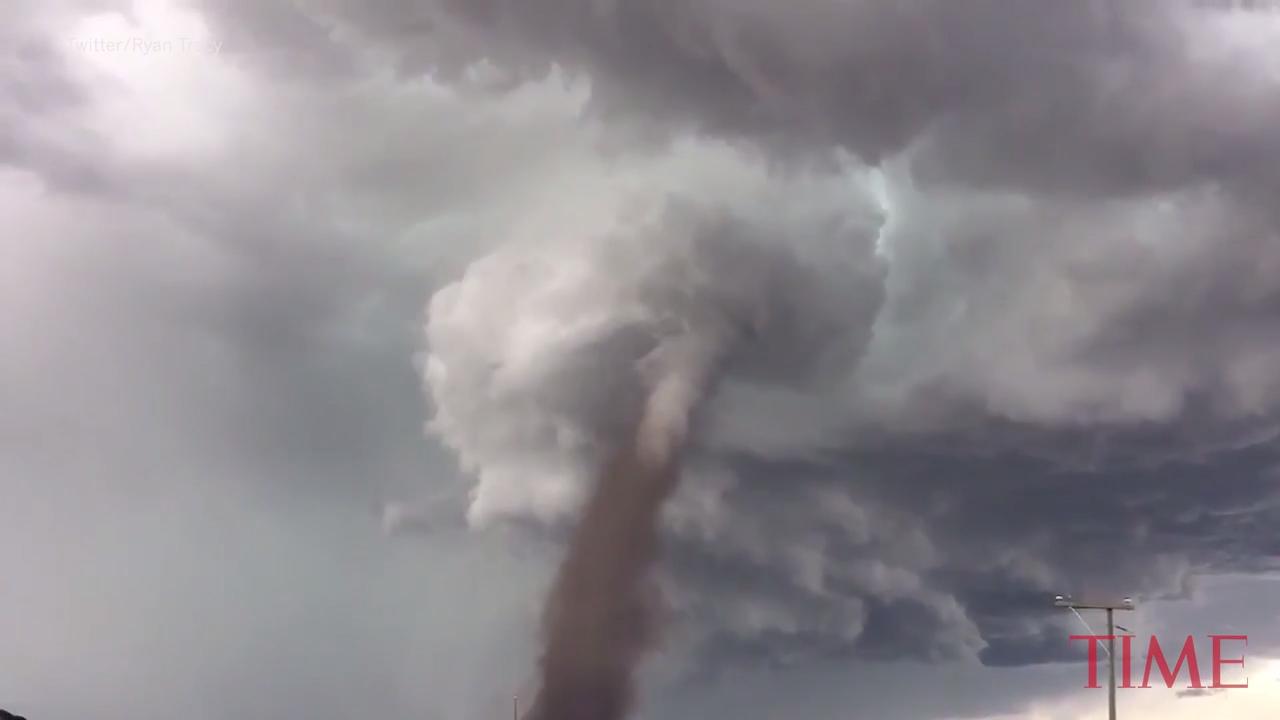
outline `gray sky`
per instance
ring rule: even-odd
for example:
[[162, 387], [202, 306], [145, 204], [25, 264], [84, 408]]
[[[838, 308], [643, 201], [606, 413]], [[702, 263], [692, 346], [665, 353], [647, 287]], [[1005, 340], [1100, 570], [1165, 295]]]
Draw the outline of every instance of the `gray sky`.
[[1102, 703], [1065, 639], [1079, 624], [1048, 607], [1055, 592], [1135, 594], [1143, 604], [1129, 626], [1143, 634], [1249, 633], [1249, 689], [1192, 698], [1152, 689], [1121, 696], [1132, 717], [1259, 717], [1280, 698], [1277, 561], [1280, 256], [1277, 15], [1164, 3], [968, 2], [503, 2], [140, 2], [19, 0], [0, 26], [0, 399], [0, 706], [36, 720], [70, 718], [475, 718], [506, 712], [514, 688], [529, 692], [540, 602], [592, 467], [644, 392], [636, 364], [659, 335], [712, 304], [743, 311], [758, 337], [735, 357], [700, 426], [683, 487], [665, 515], [667, 623], [646, 675], [642, 717], [1094, 718]]

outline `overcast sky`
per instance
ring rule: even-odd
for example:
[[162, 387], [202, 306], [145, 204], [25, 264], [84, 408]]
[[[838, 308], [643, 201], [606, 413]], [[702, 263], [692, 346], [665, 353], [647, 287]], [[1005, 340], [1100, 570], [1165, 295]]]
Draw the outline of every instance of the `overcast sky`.
[[34, 719], [503, 718], [513, 693], [531, 694], [540, 605], [592, 470], [644, 394], [638, 364], [659, 337], [713, 305], [739, 313], [754, 339], [736, 351], [697, 428], [682, 486], [664, 516], [663, 636], [645, 668], [640, 718], [1100, 718], [1105, 694], [1084, 689], [1078, 619], [1051, 608], [1054, 594], [1137, 597], [1140, 609], [1120, 622], [1145, 637], [1248, 633], [1248, 688], [1195, 696], [1162, 689], [1121, 691], [1126, 718], [1273, 717], [1280, 693], [1280, 269], [1280, 10], [1173, 1], [624, 0], [168, 1], [16, 0], [0, 22], [0, 610], [0, 707]]

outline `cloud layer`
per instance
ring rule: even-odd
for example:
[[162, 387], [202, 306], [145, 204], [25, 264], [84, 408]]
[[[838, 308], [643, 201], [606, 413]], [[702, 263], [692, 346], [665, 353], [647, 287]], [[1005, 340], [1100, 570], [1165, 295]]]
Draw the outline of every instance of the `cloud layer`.
[[[523, 668], [537, 599], [595, 461], [645, 380], [633, 364], [668, 326], [688, 321], [690, 292], [741, 308], [757, 341], [734, 362], [702, 421], [684, 486], [666, 515], [664, 582], [672, 619], [656, 671], [694, 679], [654, 700], [679, 718], [707, 705], [743, 714], [788, 706], [835, 718], [850, 667], [863, 679], [847, 690], [884, 704], [889, 671], [864, 661], [963, 658], [1010, 666], [1063, 658], [1066, 644], [1047, 601], [1061, 591], [1193, 597], [1203, 575], [1273, 570], [1275, 543], [1276, 298], [1280, 283], [1275, 197], [1275, 18], [1173, 4], [934, 2], [523, 2], [358, 4], [327, 1], [302, 3], [20, 2], [0, 33], [0, 207], [11, 228], [0, 240], [0, 481], [0, 555], [19, 592], [1, 592], [0, 704], [30, 717], [225, 717], [229, 697], [245, 715], [464, 717], [505, 711]], [[1013, 711], [1030, 695], [1078, 685], [1029, 667], [992, 675], [914, 666], [912, 717]], [[219, 41], [219, 53], [104, 53], [76, 41], [139, 36]], [[1225, 594], [1253, 612], [1239, 629], [1254, 634], [1275, 623], [1256, 584]], [[1001, 680], [966, 696], [946, 673]], [[721, 687], [708, 676], [746, 666], [757, 673]], [[1216, 607], [1181, 602], [1216, 631]], [[1028, 678], [1016, 696], [1000, 693], [1007, 677]], [[378, 521], [419, 534], [386, 539]]]
[[[334, 5], [331, 13], [391, 47], [443, 52], [417, 61], [440, 76], [464, 84], [476, 62], [516, 80], [557, 67], [590, 80], [590, 105], [615, 129], [698, 134], [750, 145], [740, 161], [765, 180], [764, 192], [708, 190], [667, 200], [676, 207], [705, 202], [731, 217], [728, 232], [662, 224], [649, 234], [610, 230], [600, 250], [545, 237], [532, 250], [506, 249], [480, 262], [431, 306], [429, 383], [443, 434], [479, 476], [472, 519], [527, 513], [548, 522], [574, 503], [601, 437], [625, 417], [639, 381], [634, 365], [655, 340], [654, 324], [681, 312], [632, 298], [648, 276], [667, 279], [666, 297], [680, 297], [690, 276], [733, 287], [758, 245], [774, 248], [761, 272], [784, 285], [751, 280], [765, 355], [730, 371], [704, 437], [706, 476], [676, 505], [675, 602], [712, 625], [708, 644], [789, 656], [797, 648], [926, 658], [979, 655], [990, 663], [1012, 663], [1063, 656], [1037, 606], [1059, 589], [1079, 585], [1101, 592], [1179, 593], [1197, 572], [1269, 568], [1275, 548], [1263, 529], [1275, 516], [1271, 445], [1280, 382], [1272, 320], [1280, 290], [1273, 141], [1275, 57], [1255, 42], [1275, 25], [1246, 30], [1231, 17], [1173, 4], [1046, 3], [1014, 10], [995, 3], [655, 3], [495, 3], [422, 9], [422, 39], [389, 30], [412, 27]], [[822, 177], [866, 181], [841, 195], [810, 194]], [[709, 259], [690, 251], [706, 234], [735, 247]]]

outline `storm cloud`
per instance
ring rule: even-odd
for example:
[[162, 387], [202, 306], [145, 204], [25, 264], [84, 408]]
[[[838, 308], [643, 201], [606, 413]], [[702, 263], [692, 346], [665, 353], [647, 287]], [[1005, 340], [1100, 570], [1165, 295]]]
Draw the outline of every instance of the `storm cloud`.
[[[660, 581], [668, 614], [655, 673], [682, 677], [654, 703], [690, 717], [689, 687], [741, 669], [817, 668], [826, 679], [869, 662], [966, 661], [1013, 667], [1072, 659], [1051, 596], [1121, 593], [1181, 608], [1222, 574], [1247, 579], [1277, 570], [1280, 249], [1277, 16], [1170, 2], [717, 1], [211, 2], [184, 4], [91, 2], [21, 3], [0, 32], [0, 206], [9, 220], [0, 267], [0, 447], [6, 503], [0, 556], [26, 593], [6, 596], [0, 704], [29, 717], [223, 717], [228, 695], [249, 715], [464, 717], [504, 710], [525, 669], [536, 603], [592, 477], [645, 387], [635, 364], [667, 330], [688, 321], [690, 291], [749, 306], [753, 346], [730, 362], [694, 433], [681, 487], [664, 514]], [[141, 36], [219, 40], [218, 53], [104, 54], [76, 41]], [[916, 717], [1013, 711], [1023, 695], [941, 701], [920, 690]], [[836, 717], [840, 709], [801, 686], [775, 699]], [[1256, 601], [1247, 628], [1262, 654], [1277, 646], [1262, 630], [1276, 618]], [[388, 539], [379, 524], [425, 532]]]
[[[1274, 320], [1280, 280], [1275, 209], [1274, 59], [1257, 42], [1274, 21], [1172, 3], [766, 3], [492, 3], [416, 7], [420, 26], [329, 5], [328, 11], [445, 79], [467, 83], [456, 68], [482, 63], [519, 80], [556, 68], [588, 78], [591, 109], [610, 127], [745, 142], [771, 184], [764, 192], [709, 199], [742, 226], [731, 234], [747, 253], [758, 235], [828, 271], [805, 276], [790, 296], [820, 299], [762, 322], [760, 346], [782, 349], [764, 369], [744, 367], [723, 381], [704, 440], [704, 473], [673, 509], [673, 602], [709, 623], [708, 645], [789, 657], [803, 649], [930, 658], [976, 656], [997, 665], [1065, 657], [1041, 609], [1057, 590], [1179, 596], [1200, 573], [1273, 570], [1276, 547], [1265, 529], [1275, 516], [1276, 486], [1271, 450], [1280, 381]], [[482, 300], [471, 273], [449, 292], [449, 312], [433, 305], [432, 332], [471, 306], [477, 343], [431, 342], [442, 375], [428, 377], [443, 419], [465, 406], [473, 422], [440, 428], [480, 473], [472, 512], [483, 520], [493, 506], [546, 519], [582, 490], [566, 483], [594, 460], [572, 441], [617, 422], [600, 388], [625, 407], [625, 384], [645, 343], [624, 341], [627, 313], [601, 304], [636, 264], [558, 254], [549, 238], [534, 251], [551, 288], [568, 293], [575, 276], [597, 283], [565, 307], [598, 318], [589, 325], [552, 314], [543, 320], [547, 333], [597, 327], [601, 339], [537, 340], [492, 312], [532, 313], [533, 290], [493, 279], [494, 300]], [[622, 234], [605, 243], [698, 266], [663, 244]], [[866, 179], [815, 201], [813, 177]], [[556, 480], [522, 472], [510, 482], [493, 478], [503, 467], [548, 467]], [[447, 371], [495, 367], [493, 378], [445, 379]], [[831, 246], [864, 259], [841, 267], [821, 256]], [[704, 276], [733, 275], [723, 263], [700, 268]], [[424, 58], [406, 48], [450, 51]]]

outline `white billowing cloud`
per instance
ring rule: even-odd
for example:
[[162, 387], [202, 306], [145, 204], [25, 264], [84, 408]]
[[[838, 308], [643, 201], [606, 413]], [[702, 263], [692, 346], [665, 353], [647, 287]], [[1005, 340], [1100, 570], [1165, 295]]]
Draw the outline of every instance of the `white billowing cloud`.
[[214, 163], [231, 140], [230, 134], [244, 129], [253, 80], [231, 64], [219, 61], [220, 45], [198, 12], [161, 2], [139, 2], [130, 13], [106, 12], [83, 17], [61, 31], [60, 43], [78, 81], [95, 90], [92, 103], [82, 118], [88, 131], [111, 141], [116, 152], [131, 159], [156, 161], [175, 157], [187, 162]]
[[[873, 248], [879, 222], [878, 210], [857, 176], [790, 179], [812, 190], [798, 201], [788, 200], [795, 187], [727, 148], [692, 144], [657, 166], [625, 164], [600, 176], [603, 186], [617, 188], [612, 196], [597, 190], [592, 202], [616, 213], [600, 212], [596, 224], [565, 224], [537, 236], [522, 236], [472, 265], [460, 280], [432, 298], [427, 327], [426, 382], [437, 414], [432, 427], [479, 477], [470, 517], [477, 523], [528, 512], [545, 520], [561, 516], [581, 497], [585, 474], [637, 414], [645, 383], [639, 362], [666, 338], [705, 321], [706, 313], [725, 314], [746, 336], [728, 361], [727, 377], [804, 384], [847, 377], [858, 361], [880, 298], [880, 269]], [[641, 173], [650, 186], [637, 189], [633, 173]], [[692, 201], [685, 200], [698, 187], [712, 188]], [[563, 204], [580, 201], [566, 192]]]
[[889, 257], [889, 297], [868, 362], [864, 386], [871, 397], [894, 405], [918, 392], [920, 403], [967, 402], [996, 417], [1037, 425], [1127, 425], [1174, 422], [1193, 411], [1188, 404], [1201, 397], [1208, 405], [1201, 410], [1221, 420], [1257, 417], [1277, 406], [1280, 376], [1260, 369], [1279, 346], [1260, 322], [1280, 286], [1280, 257], [1272, 251], [1278, 231], [1271, 213], [1214, 187], [1095, 202], [1061, 201], [1026, 194], [917, 191], [906, 181], [890, 184], [896, 221], [886, 239]]

